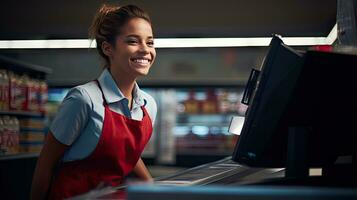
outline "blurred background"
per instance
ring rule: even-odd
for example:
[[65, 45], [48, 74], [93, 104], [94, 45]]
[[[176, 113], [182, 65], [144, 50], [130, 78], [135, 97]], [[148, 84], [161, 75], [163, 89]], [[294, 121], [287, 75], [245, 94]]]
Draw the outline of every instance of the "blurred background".
[[[87, 32], [96, 11], [103, 3], [124, 5], [129, 4], [139, 5], [151, 15], [155, 38], [235, 38], [270, 37], [274, 33], [287, 37], [328, 37], [336, 23], [337, 1], [333, 0], [297, 1], [276, 0], [264, 1], [252, 0], [248, 1], [236, 0], [209, 1], [197, 0], [166, 1], [162, 0], [146, 1], [90, 1], [86, 0], [68, 1], [46, 1], [42, 0], [26, 1], [13, 0], [2, 2], [0, 8], [0, 57], [1, 109], [0, 113], [1, 151], [0, 156], [1, 172], [1, 182], [11, 188], [23, 188], [24, 194], [28, 191], [35, 163], [49, 125], [69, 88], [95, 79], [102, 70], [103, 63], [95, 48], [60, 48], [14, 47], [3, 45], [10, 41], [17, 40], [88, 39]], [[161, 176], [183, 169], [216, 160], [231, 155], [235, 144], [239, 136], [228, 133], [231, 116], [243, 116], [247, 106], [240, 103], [245, 84], [252, 68], [259, 69], [267, 50], [267, 44], [254, 46], [211, 47], [187, 48], [157, 48], [157, 58], [148, 76], [138, 80], [140, 86], [154, 97], [158, 105], [158, 114], [155, 124], [153, 136], [146, 148], [143, 157], [154, 177]], [[301, 43], [294, 45], [294, 49], [330, 48], [327, 46]]]

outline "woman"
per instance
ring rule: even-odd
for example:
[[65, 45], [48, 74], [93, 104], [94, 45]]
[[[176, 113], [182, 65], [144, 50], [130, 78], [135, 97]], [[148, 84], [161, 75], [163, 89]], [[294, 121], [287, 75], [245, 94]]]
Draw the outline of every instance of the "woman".
[[47, 197], [51, 199], [63, 199], [85, 193], [103, 183], [115, 186], [122, 183], [124, 177], [132, 171], [147, 182], [153, 180], [140, 156], [152, 133], [152, 127], [156, 114], [157, 108], [154, 99], [139, 88], [136, 82], [137, 77], [148, 74], [149, 70], [155, 59], [156, 53], [154, 48], [153, 35], [150, 18], [145, 12], [136, 6], [130, 5], [121, 7], [103, 6], [98, 12], [90, 29], [91, 38], [96, 39], [98, 52], [106, 60], [106, 66], [98, 79], [71, 89], [62, 103], [56, 117], [52, 123], [43, 148], [38, 160], [33, 179], [31, 195], [31, 199], [43, 199]]

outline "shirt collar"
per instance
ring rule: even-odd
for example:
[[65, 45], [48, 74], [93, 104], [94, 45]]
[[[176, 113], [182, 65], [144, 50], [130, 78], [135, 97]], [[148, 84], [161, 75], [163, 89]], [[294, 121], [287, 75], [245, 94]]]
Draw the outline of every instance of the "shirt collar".
[[[110, 72], [106, 67], [98, 78], [98, 80], [102, 89], [103, 93], [105, 99], [108, 104], [120, 101], [124, 99], [125, 97], [118, 87], [117, 86]], [[133, 91], [133, 97], [134, 101], [133, 108], [137, 106], [141, 106], [145, 105], [145, 101], [143, 98], [142, 91], [139, 87], [137, 83], [136, 82]]]

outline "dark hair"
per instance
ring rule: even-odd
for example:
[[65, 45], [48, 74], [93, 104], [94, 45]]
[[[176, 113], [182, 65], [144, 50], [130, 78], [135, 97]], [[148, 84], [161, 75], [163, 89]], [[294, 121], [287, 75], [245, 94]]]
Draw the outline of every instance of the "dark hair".
[[137, 18], [141, 18], [145, 20], [151, 24], [150, 16], [143, 10], [137, 6], [133, 5], [128, 5], [120, 7], [121, 6], [113, 6], [104, 4], [99, 10], [96, 14], [94, 18], [91, 26], [89, 30], [89, 38], [94, 40], [96, 40], [96, 47], [98, 52], [105, 60], [107, 65], [109, 65], [110, 61], [108, 57], [104, 54], [101, 47], [103, 42], [106, 41], [114, 46], [115, 42], [116, 36], [120, 34], [121, 29], [130, 19]]

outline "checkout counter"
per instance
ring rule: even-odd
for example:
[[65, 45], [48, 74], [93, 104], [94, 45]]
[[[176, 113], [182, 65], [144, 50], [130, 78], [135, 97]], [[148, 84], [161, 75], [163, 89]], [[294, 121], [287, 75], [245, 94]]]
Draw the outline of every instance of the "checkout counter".
[[104, 188], [92, 191], [86, 194], [73, 198], [73, 200], [94, 199], [117, 199], [140, 200], [163, 200], [170, 199], [184, 200], [193, 199], [198, 200], [202, 199], [209, 200], [217, 199], [226, 200], [240, 199], [249, 200], [256, 199], [260, 200], [271, 199], [291, 200], [304, 199], [357, 199], [356, 183], [349, 180], [334, 180], [324, 179], [321, 175], [319, 170], [310, 170], [310, 178], [302, 180], [285, 178], [285, 168], [254, 168], [240, 165], [230, 159], [232, 157], [228, 157], [215, 162], [209, 163], [185, 170], [166, 176], [156, 178], [153, 184], [149, 184], [135, 183], [116, 187]]

